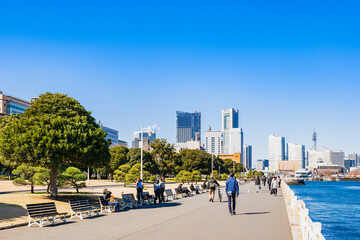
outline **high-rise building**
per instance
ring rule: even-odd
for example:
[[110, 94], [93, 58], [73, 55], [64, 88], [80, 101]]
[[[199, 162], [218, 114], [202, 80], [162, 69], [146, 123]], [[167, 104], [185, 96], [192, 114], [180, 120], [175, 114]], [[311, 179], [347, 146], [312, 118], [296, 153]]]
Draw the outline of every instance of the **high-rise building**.
[[289, 143], [287, 144], [288, 148], [288, 161], [300, 161], [301, 163], [301, 167], [304, 168], [305, 168], [305, 146], [303, 145], [291, 143]]
[[[156, 132], [153, 130], [149, 130], [151, 131], [144, 131], [142, 132], [143, 136], [143, 149], [147, 151], [150, 151], [150, 144], [152, 141], [156, 139]], [[132, 148], [140, 148], [141, 146], [141, 131], [135, 131], [134, 134], [134, 139], [132, 143]]]
[[176, 143], [185, 143], [189, 141], [199, 141], [200, 143], [201, 129], [201, 113], [195, 111], [191, 113], [187, 112], [177, 111], [176, 114]]
[[222, 123], [223, 145], [223, 153], [226, 154], [242, 153], [242, 144], [243, 146], [242, 137], [242, 129], [239, 128], [239, 111], [232, 108], [230, 109], [222, 109]]
[[26, 109], [30, 107], [31, 103], [27, 101], [17, 98], [10, 96], [4, 95], [3, 92], [0, 91], [0, 116], [7, 115], [11, 115], [12, 113], [16, 114], [17, 113], [21, 114], [25, 112]]
[[258, 159], [257, 162], [257, 170], [268, 170], [269, 164], [269, 160], [267, 159]]
[[111, 144], [110, 147], [118, 146], [118, 131], [114, 129], [104, 126], [100, 120], [98, 120], [97, 123], [107, 134], [105, 138], [106, 140], [110, 139], [111, 140]]
[[209, 127], [208, 131], [205, 132], [205, 151], [208, 153], [217, 155], [223, 153], [223, 147], [222, 132], [220, 131], [211, 131], [211, 127]]
[[349, 160], [353, 160], [354, 161], [356, 166], [360, 165], [359, 162], [359, 158], [357, 154], [355, 153], [350, 153], [352, 154], [348, 154], [348, 158]]
[[269, 135], [268, 140], [268, 144], [269, 164], [269, 170], [272, 171], [276, 171], [279, 169], [278, 162], [280, 161], [284, 161], [285, 159], [285, 138], [272, 135]]
[[340, 150], [329, 150], [321, 151], [309, 150], [308, 153], [309, 168], [315, 168], [321, 166], [331, 165], [335, 165], [344, 166], [344, 153]]
[[243, 164], [246, 168], [247, 169], [252, 169], [252, 146], [250, 145], [244, 145], [244, 157], [242, 158], [243, 160]]

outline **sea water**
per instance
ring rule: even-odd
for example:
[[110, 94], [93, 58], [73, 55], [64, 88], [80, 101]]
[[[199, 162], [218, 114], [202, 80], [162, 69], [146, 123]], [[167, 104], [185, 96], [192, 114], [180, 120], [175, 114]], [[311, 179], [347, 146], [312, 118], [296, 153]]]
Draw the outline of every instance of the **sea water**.
[[303, 200], [309, 210], [310, 214], [309, 214], [313, 222], [322, 222], [322, 233], [327, 240], [360, 240], [360, 182], [352, 181], [341, 181], [339, 182], [306, 182], [306, 185], [300, 185], [290, 186], [299, 200]]

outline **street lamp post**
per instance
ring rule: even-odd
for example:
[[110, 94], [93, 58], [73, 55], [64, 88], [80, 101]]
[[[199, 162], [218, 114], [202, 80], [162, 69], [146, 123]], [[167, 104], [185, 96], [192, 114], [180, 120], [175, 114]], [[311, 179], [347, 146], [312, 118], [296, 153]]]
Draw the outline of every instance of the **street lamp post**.
[[143, 179], [143, 126], [141, 123], [141, 164], [140, 171], [141, 169], [140, 175], [140, 179]]
[[213, 154], [212, 152], [212, 156], [211, 169], [211, 176], [213, 173], [213, 168], [214, 170], [213, 163]]

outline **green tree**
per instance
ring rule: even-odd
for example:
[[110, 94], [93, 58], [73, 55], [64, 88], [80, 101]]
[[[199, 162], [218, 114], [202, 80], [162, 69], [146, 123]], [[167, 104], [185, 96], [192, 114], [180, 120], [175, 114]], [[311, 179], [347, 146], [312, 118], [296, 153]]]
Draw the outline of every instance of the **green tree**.
[[125, 165], [121, 165], [118, 169], [114, 171], [114, 178], [116, 182], [123, 182], [125, 187], [126, 185], [126, 175], [131, 168], [128, 164], [123, 164]]
[[235, 165], [233, 160], [231, 159], [224, 159], [223, 162], [224, 162], [223, 165], [225, 169], [226, 167], [226, 173], [228, 173], [233, 172], [234, 166]]
[[127, 155], [129, 151], [130, 150], [126, 147], [122, 146], [118, 146], [110, 148], [110, 156], [111, 156], [107, 171], [108, 173], [113, 174], [115, 170], [116, 170], [122, 165], [127, 163]]
[[186, 170], [180, 178], [180, 181], [183, 183], [187, 182], [189, 184], [192, 180], [192, 173], [187, 171]]
[[50, 173], [49, 169], [44, 168], [42, 167], [38, 167], [38, 171], [35, 175], [34, 177], [35, 179], [36, 185], [47, 186], [47, 191], [46, 191], [49, 195], [50, 191]]
[[209, 154], [202, 150], [195, 149], [185, 149], [180, 151], [180, 155], [182, 159], [182, 168], [188, 171], [193, 171], [197, 170], [204, 174], [209, 173], [209, 169], [211, 168], [211, 154]]
[[176, 155], [174, 151], [174, 146], [166, 141], [166, 139], [156, 139], [150, 143], [150, 147], [154, 150], [151, 151], [151, 155], [152, 155], [157, 164], [159, 169], [159, 172], [164, 178], [166, 174], [173, 173], [175, 169], [176, 163], [174, 160]]
[[[158, 172], [158, 167], [152, 156], [149, 152], [145, 151], [143, 151], [143, 167], [152, 174], [157, 174]], [[134, 166], [136, 164], [140, 164], [141, 162], [141, 148], [133, 148], [131, 149], [130, 149], [127, 155], [127, 159], [128, 163], [130, 166]]]
[[201, 181], [202, 177], [201, 179], [201, 175], [200, 171], [196, 170], [192, 172], [192, 181], [195, 182], [196, 185], [198, 181]]
[[99, 127], [91, 115], [78, 101], [63, 94], [46, 93], [41, 95], [20, 117], [19, 119], [15, 119], [5, 126], [0, 133], [0, 155], [8, 161], [13, 161], [17, 163], [28, 163], [34, 166], [41, 166], [50, 169], [50, 194], [52, 198], [58, 196], [57, 180], [59, 167], [63, 164], [72, 164], [77, 166], [90, 167], [101, 167], [106, 165], [110, 160], [109, 146], [111, 142], [105, 140], [106, 132]]
[[228, 174], [224, 173], [221, 175], [221, 180], [227, 180], [228, 178]]
[[183, 175], [187, 172], [186, 170], [182, 170], [176, 175], [175, 180], [175, 181], [180, 182], [182, 182], [181, 179]]
[[19, 177], [13, 180], [13, 184], [21, 186], [21, 185], [26, 186], [30, 186], [31, 190], [31, 193], [34, 193], [34, 188], [36, 184], [36, 179], [35, 177], [36, 173], [40, 170], [37, 168], [26, 164], [22, 164], [19, 166], [11, 172], [15, 175], [19, 175]]
[[86, 180], [86, 176], [81, 172], [81, 170], [75, 167], [68, 167], [65, 172], [64, 172], [60, 175], [64, 182], [63, 181], [64, 186], [70, 186], [76, 189], [76, 192], [79, 193], [79, 189], [82, 188], [86, 187], [85, 180]]
[[220, 179], [220, 175], [217, 170], [215, 170], [212, 172], [212, 176], [213, 176], [215, 180], [219, 180]]

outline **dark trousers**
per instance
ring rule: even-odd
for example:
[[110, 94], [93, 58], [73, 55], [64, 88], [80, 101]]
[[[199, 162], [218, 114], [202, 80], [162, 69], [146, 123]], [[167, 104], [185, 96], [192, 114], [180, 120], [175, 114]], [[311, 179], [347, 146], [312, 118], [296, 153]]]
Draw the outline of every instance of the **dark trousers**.
[[229, 211], [230, 213], [235, 212], [236, 202], [236, 194], [234, 193], [230, 194], [232, 195], [228, 195], [228, 205]]
[[164, 202], [165, 202], [164, 197], [164, 193], [165, 189], [163, 188], [161, 188], [160, 195], [161, 201]]
[[141, 202], [139, 201], [143, 199], [143, 190], [141, 189], [137, 189], [137, 198], [138, 202]]
[[268, 184], [269, 188], [270, 191], [271, 189], [271, 184]]
[[159, 203], [163, 202], [162, 201], [161, 198], [160, 194], [161, 196], [161, 189], [157, 189], [155, 192], [155, 196], [154, 203], [156, 203], [157, 199], [159, 199]]

